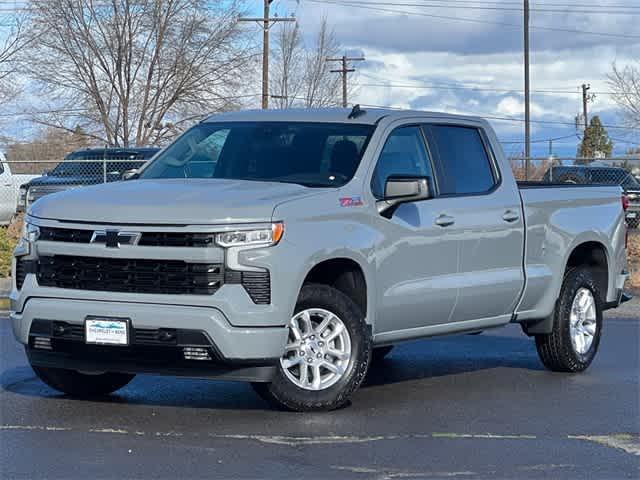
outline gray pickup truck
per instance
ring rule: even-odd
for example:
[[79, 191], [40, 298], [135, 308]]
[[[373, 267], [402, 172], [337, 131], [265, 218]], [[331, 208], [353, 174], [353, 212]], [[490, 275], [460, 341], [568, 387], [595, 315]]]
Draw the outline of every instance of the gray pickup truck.
[[126, 385], [138, 372], [250, 381], [260, 395], [287, 409], [302, 411], [335, 409], [347, 403], [371, 366], [400, 342], [437, 335], [476, 332], [517, 322], [533, 338], [542, 362], [553, 371], [578, 372], [585, 370], [596, 356], [603, 326], [603, 311], [627, 299], [622, 287], [627, 276], [625, 215], [619, 186], [517, 184], [490, 124], [479, 118], [413, 111], [344, 109], [243, 112], [217, 115], [194, 126], [163, 151], [132, 180], [57, 193], [36, 201], [28, 210], [22, 239], [15, 252], [11, 314], [13, 329], [37, 375], [49, 386], [73, 396], [106, 395]]

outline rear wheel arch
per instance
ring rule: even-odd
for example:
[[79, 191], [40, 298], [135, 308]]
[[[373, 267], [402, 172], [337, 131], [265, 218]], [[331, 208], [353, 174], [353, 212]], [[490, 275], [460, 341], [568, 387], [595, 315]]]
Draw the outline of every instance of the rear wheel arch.
[[[603, 243], [593, 240], [588, 240], [574, 246], [567, 258], [562, 274], [563, 281], [569, 272], [577, 268], [584, 267], [589, 269], [595, 280], [602, 304], [606, 303], [609, 281], [609, 258], [607, 250]], [[541, 334], [548, 334], [552, 332], [555, 309], [547, 318], [536, 320], [532, 320], [522, 324], [523, 331], [529, 336]], [[559, 290], [558, 297], [561, 295]]]
[[563, 276], [572, 269], [579, 267], [587, 267], [592, 273], [598, 285], [601, 296], [602, 303], [606, 303], [606, 299], [609, 285], [609, 257], [606, 247], [600, 241], [589, 241], [578, 244], [572, 251], [567, 260]]

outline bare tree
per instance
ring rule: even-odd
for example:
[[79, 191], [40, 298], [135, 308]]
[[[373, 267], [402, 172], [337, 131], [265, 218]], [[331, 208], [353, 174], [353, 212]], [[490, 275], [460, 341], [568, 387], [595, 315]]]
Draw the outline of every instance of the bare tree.
[[274, 97], [274, 105], [278, 108], [288, 108], [294, 106], [298, 101], [299, 95], [303, 88], [304, 74], [303, 68], [305, 52], [299, 25], [296, 21], [296, 23], [285, 23], [279, 28], [275, 41], [275, 48], [273, 59], [274, 68], [272, 70], [270, 86], [271, 93]]
[[621, 68], [614, 62], [612, 66], [612, 71], [608, 76], [608, 84], [614, 93], [613, 98], [620, 108], [627, 124], [633, 128], [640, 128], [640, 59], [633, 64], [627, 65]]
[[340, 50], [340, 46], [336, 38], [325, 17], [320, 24], [320, 28], [310, 47], [304, 44], [299, 24], [283, 25], [277, 35], [272, 79], [270, 87], [275, 99], [275, 105], [280, 108], [297, 107], [321, 107], [334, 106], [339, 103], [340, 89], [340, 77], [330, 72], [332, 66], [325, 60], [329, 57], [336, 56]]
[[331, 66], [325, 59], [336, 56], [339, 51], [340, 47], [334, 32], [329, 26], [326, 18], [323, 18], [314, 44], [312, 48], [307, 54], [305, 61], [305, 70], [304, 83], [305, 87], [304, 100], [306, 107], [324, 107], [337, 105], [339, 101], [340, 83], [339, 76], [331, 73]]
[[182, 127], [204, 113], [234, 108], [241, 97], [240, 82], [253, 52], [237, 22], [241, 6], [237, 0], [31, 0], [33, 46], [24, 67], [59, 107], [53, 115], [37, 117], [39, 122], [69, 131], [78, 124], [88, 131], [88, 135], [112, 145], [121, 146], [158, 144], [176, 135]]
[[16, 71], [16, 63], [17, 57], [25, 45], [26, 39], [24, 33], [25, 20], [23, 15], [17, 14], [0, 18], [2, 27], [10, 28], [8, 32], [0, 43], [0, 102], [5, 102], [16, 94], [16, 83], [12, 81], [13, 75]]

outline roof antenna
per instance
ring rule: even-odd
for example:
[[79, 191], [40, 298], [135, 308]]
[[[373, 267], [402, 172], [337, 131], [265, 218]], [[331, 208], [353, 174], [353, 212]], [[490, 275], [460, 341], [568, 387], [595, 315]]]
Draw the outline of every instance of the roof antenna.
[[366, 110], [361, 109], [360, 105], [356, 104], [353, 108], [351, 112], [348, 117], [350, 119], [354, 119], [366, 114]]

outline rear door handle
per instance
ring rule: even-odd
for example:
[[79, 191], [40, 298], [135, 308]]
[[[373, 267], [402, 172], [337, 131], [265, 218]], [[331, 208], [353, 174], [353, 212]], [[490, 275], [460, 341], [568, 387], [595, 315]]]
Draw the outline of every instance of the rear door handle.
[[520, 217], [519, 213], [512, 210], [507, 210], [503, 215], [502, 217], [505, 222], [512, 223], [518, 221]]
[[443, 227], [447, 227], [452, 225], [455, 223], [455, 219], [453, 217], [446, 215], [443, 214], [438, 217], [437, 217], [435, 221], [436, 225]]

